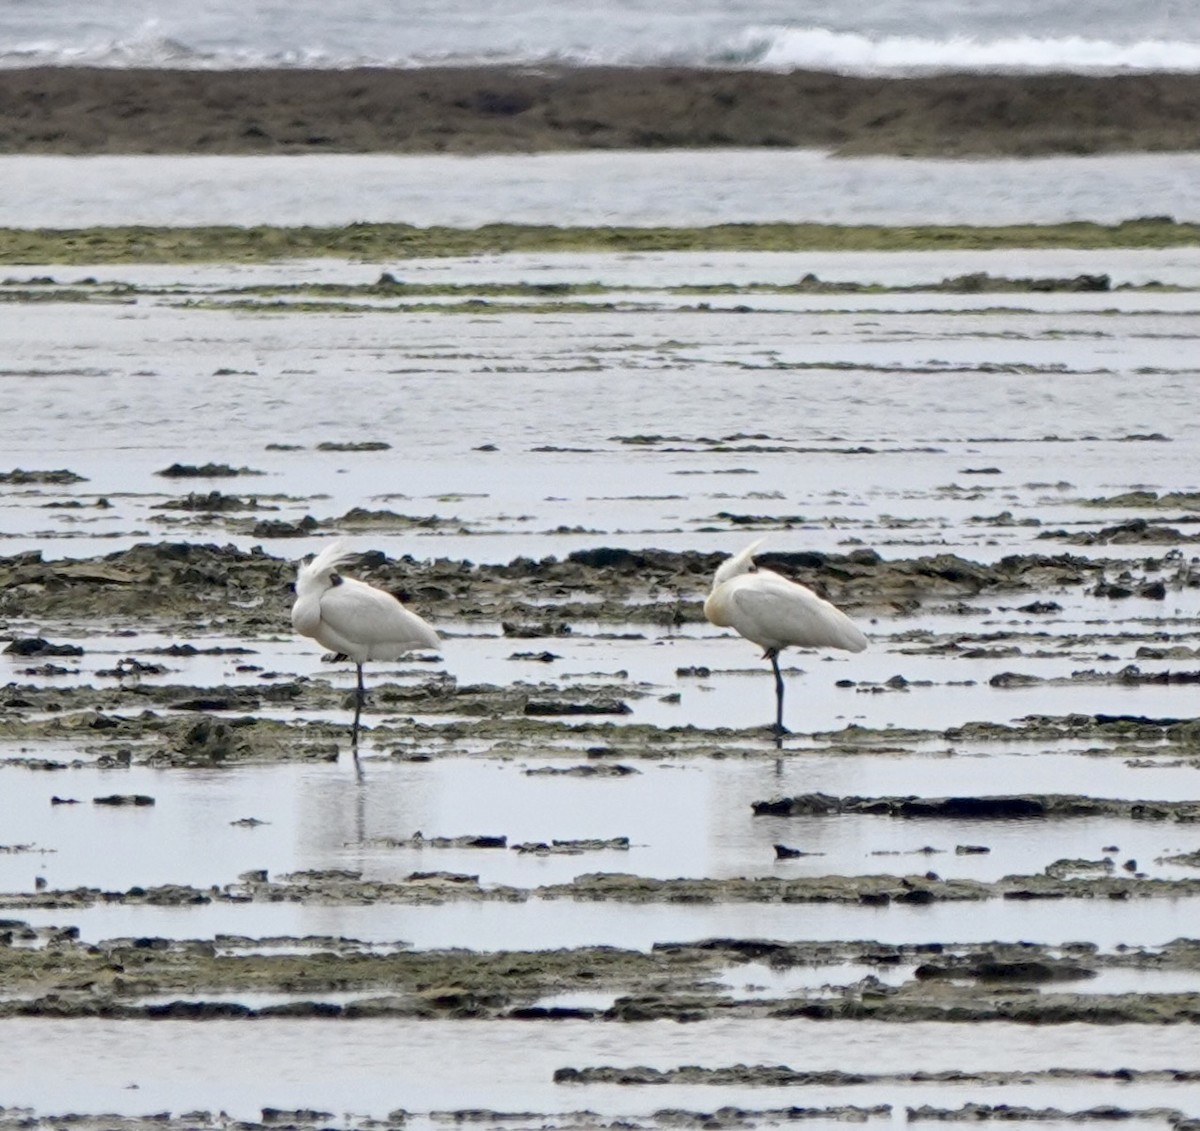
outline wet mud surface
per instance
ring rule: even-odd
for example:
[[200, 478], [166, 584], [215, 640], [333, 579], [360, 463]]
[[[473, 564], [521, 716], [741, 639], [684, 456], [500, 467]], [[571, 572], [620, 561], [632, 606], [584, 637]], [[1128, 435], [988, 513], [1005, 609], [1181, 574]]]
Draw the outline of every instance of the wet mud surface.
[[[0, 472], [0, 790], [0, 1020], [25, 1064], [0, 1123], [44, 1128], [72, 1109], [76, 1126], [227, 1126], [331, 1126], [667, 1127], [1016, 1119], [1047, 1126], [1116, 1120], [1187, 1129], [1200, 1113], [1200, 1072], [1187, 1037], [1200, 1018], [1200, 953], [1194, 928], [1200, 845], [1200, 568], [1189, 549], [1200, 493], [1183, 341], [1194, 334], [1195, 282], [1164, 269], [1152, 286], [1101, 253], [1062, 270], [934, 270], [927, 284], [712, 285], [694, 305], [705, 275], [668, 260], [575, 265], [562, 291], [470, 282], [479, 264], [452, 264], [432, 287], [342, 283], [332, 289], [122, 276], [127, 303], [57, 294], [63, 283], [14, 281], [8, 299], [28, 322], [5, 377], [6, 409], [31, 408], [48, 382], [88, 404], [113, 432], [96, 444], [82, 411], [48, 436], [31, 411]], [[417, 1039], [456, 1072], [441, 1093], [413, 1075], [354, 1107], [330, 1076], [274, 1096], [254, 1086], [190, 1112], [187, 1089], [118, 1093], [117, 1080], [147, 1079], [146, 1028], [216, 1051], [230, 1029], [291, 1043], [281, 1065]], [[442, 633], [440, 650], [368, 667], [360, 762], [350, 759], [353, 673], [289, 631], [295, 561], [337, 534], [363, 552], [354, 574], [399, 595]], [[718, 562], [765, 532], [760, 562], [821, 592], [864, 626], [872, 646], [859, 657], [785, 652], [788, 735], [771, 734], [771, 672], [752, 646], [707, 626], [701, 607]], [[35, 1053], [49, 1028], [66, 1049], [118, 1048], [60, 1102]], [[189, 439], [182, 387], [200, 375], [233, 404], [225, 435]], [[331, 413], [326, 390], [337, 379], [356, 391], [404, 389], [404, 415]], [[136, 437], [120, 421], [125, 390], [163, 397]], [[508, 1048], [516, 1084], [502, 1086], [465, 1062]], [[846, 1025], [865, 1051], [818, 1064]], [[79, 319], [58, 321], [43, 294], [68, 299]], [[714, 422], [734, 387], [754, 403]], [[695, 401], [653, 397], [686, 379]], [[279, 413], [262, 432], [263, 389]], [[1025, 280], [997, 295], [984, 280]], [[564, 420], [564, 387], [580, 402]]]

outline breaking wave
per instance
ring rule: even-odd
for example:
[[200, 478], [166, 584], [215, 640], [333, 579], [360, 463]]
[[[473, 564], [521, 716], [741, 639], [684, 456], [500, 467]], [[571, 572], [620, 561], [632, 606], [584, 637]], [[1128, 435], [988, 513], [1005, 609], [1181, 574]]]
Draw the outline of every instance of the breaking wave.
[[939, 39], [901, 36], [874, 38], [852, 33], [838, 33], [819, 28], [772, 27], [748, 29], [743, 42], [730, 51], [728, 62], [772, 70], [812, 70], [872, 74], [942, 71], [1052, 71], [1113, 73], [1126, 71], [1163, 72], [1200, 72], [1200, 43], [1149, 39], [1126, 43], [1077, 36], [1059, 37], [1020, 36], [988, 40], [966, 37]]

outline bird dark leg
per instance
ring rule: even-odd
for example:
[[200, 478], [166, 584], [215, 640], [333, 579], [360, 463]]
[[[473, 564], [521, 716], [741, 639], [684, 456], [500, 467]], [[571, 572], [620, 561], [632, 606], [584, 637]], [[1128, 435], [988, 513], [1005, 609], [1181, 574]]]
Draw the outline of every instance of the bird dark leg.
[[358, 738], [361, 714], [365, 698], [365, 690], [363, 678], [363, 668], [362, 663], [356, 663], [357, 679], [356, 702], [352, 733], [352, 750], [356, 763], [358, 759]]
[[777, 737], [789, 733], [788, 729], [783, 725], [784, 683], [778, 661], [778, 649], [769, 649], [765, 654], [771, 661], [774, 673], [776, 690], [777, 707], [774, 731]]

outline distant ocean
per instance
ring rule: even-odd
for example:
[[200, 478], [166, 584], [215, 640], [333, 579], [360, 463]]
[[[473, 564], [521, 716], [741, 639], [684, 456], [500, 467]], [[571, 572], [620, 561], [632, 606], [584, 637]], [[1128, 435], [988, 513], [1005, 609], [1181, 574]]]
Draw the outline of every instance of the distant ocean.
[[1200, 2], [1189, 0], [862, 0], [609, 0], [273, 0], [0, 0], [0, 66], [85, 65], [125, 68], [390, 67], [473, 64], [584, 65], [596, 64], [827, 70], [861, 74], [903, 74], [944, 70], [1069, 71], [1101, 74], [1134, 71], [1200, 72]]

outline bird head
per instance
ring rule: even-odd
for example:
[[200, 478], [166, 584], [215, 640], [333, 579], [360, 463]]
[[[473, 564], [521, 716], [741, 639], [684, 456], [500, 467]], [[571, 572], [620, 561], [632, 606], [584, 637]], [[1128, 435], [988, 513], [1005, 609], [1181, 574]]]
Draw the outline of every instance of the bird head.
[[340, 540], [335, 540], [323, 549], [310, 561], [303, 561], [299, 564], [295, 588], [298, 596], [308, 592], [320, 591], [341, 583], [341, 578], [337, 571], [338, 567], [358, 556], [346, 549], [345, 543]]
[[733, 578], [742, 574], [752, 572], [756, 569], [753, 559], [754, 552], [764, 543], [765, 539], [758, 539], [745, 548], [722, 563], [718, 568], [714, 576], [713, 589]]

